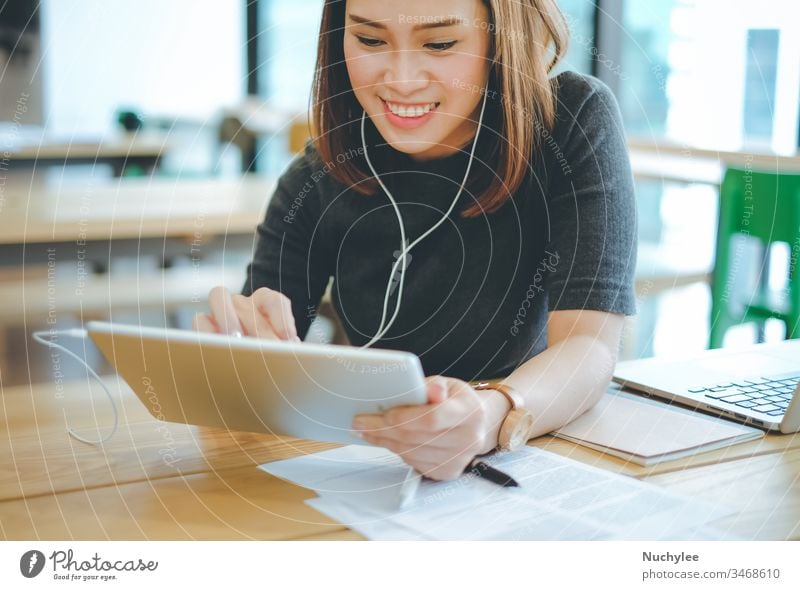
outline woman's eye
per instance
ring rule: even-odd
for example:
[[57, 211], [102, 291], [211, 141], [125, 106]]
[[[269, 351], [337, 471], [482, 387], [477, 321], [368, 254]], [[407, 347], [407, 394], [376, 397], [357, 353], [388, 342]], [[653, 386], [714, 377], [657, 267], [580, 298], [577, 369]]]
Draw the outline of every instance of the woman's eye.
[[456, 41], [449, 41], [447, 42], [429, 43], [424, 46], [434, 51], [444, 51], [449, 49], [453, 47], [456, 43]]
[[364, 45], [368, 47], [377, 47], [384, 42], [378, 39], [359, 36], [356, 36], [359, 42]]
[[[436, 52], [445, 51], [453, 47], [456, 43], [456, 41], [448, 41], [446, 42], [438, 42], [425, 44], [425, 47]], [[356, 35], [356, 37], [361, 44], [368, 47], [378, 47], [385, 44], [385, 42], [379, 39], [372, 38]]]

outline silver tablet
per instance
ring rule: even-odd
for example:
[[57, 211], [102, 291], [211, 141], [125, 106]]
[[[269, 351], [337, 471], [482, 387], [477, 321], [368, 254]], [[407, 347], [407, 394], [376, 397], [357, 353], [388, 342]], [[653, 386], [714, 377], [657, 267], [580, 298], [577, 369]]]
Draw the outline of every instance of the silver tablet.
[[89, 322], [86, 327], [93, 341], [154, 417], [167, 421], [253, 432], [263, 432], [331, 442], [363, 443], [350, 432], [353, 417], [359, 413], [378, 413], [398, 405], [426, 403], [424, 376], [418, 357], [408, 352], [354, 348], [345, 346], [280, 342], [179, 330], [95, 322]]

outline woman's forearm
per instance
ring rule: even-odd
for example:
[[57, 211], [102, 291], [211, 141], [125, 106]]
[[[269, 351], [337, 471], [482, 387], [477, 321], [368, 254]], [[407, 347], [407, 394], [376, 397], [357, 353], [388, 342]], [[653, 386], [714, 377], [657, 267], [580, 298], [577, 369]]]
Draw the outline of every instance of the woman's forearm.
[[587, 335], [574, 335], [560, 341], [523, 364], [503, 381], [515, 388], [525, 397], [527, 409], [534, 415], [534, 427], [531, 438], [543, 435], [559, 428], [568, 423], [593, 406], [607, 389], [612, 376], [617, 355], [604, 340]]

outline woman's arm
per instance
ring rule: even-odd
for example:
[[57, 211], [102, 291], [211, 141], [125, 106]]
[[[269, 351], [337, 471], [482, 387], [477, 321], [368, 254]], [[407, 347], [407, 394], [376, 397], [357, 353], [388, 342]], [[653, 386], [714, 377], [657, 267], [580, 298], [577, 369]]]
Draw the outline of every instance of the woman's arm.
[[[518, 390], [526, 400], [526, 408], [534, 415], [534, 429], [530, 436], [536, 437], [553, 431], [568, 423], [594, 405], [606, 390], [610, 382], [616, 361], [623, 328], [624, 316], [612, 313], [588, 310], [565, 310], [550, 312], [548, 324], [548, 346], [546, 350], [524, 363], [503, 381]], [[492, 407], [500, 412], [509, 410], [502, 395], [496, 394]]]
[[[320, 231], [321, 200], [319, 176], [322, 165], [311, 143], [307, 143], [304, 153], [296, 155], [279, 179], [264, 219], [257, 227], [257, 239], [252, 260], [247, 269], [247, 277], [241, 294], [249, 299], [262, 299], [249, 307], [269, 307], [270, 299], [273, 307], [290, 309], [299, 338], [304, 339], [315, 315], [330, 275], [330, 245], [325, 242]], [[282, 294], [281, 298], [274, 296], [275, 292]], [[267, 297], [259, 295], [267, 292]]]
[[[505, 396], [493, 390], [475, 391], [469, 384], [457, 379], [438, 376], [428, 379], [428, 403], [420, 406], [401, 406], [380, 414], [356, 416], [353, 427], [367, 442], [387, 448], [401, 455], [406, 462], [431, 478], [445, 480], [457, 478], [474, 456], [490, 452], [497, 446], [500, 427], [510, 408]], [[621, 315], [597, 311], [564, 310], [551, 313], [548, 326], [548, 349], [523, 364], [503, 381], [520, 391], [534, 417], [533, 437], [548, 433], [568, 423], [596, 403], [609, 384], [615, 364], [624, 321]]]
[[201, 331], [233, 333], [267, 339], [299, 340], [305, 336], [315, 315], [330, 274], [329, 248], [317, 231], [320, 225], [319, 161], [313, 146], [308, 143], [303, 154], [297, 154], [279, 178], [264, 219], [256, 228], [257, 240], [252, 260], [247, 269], [247, 277], [241, 294], [231, 294], [223, 287], [215, 287], [209, 295], [210, 314], [197, 314], [194, 326]]
[[535, 419], [534, 437], [559, 428], [584, 412], [597, 402], [609, 384], [616, 361], [625, 316], [635, 313], [634, 277], [637, 240], [635, 192], [620, 112], [615, 99], [608, 87], [593, 78], [566, 73], [561, 79], [559, 110], [562, 122], [552, 135], [570, 166], [569, 171], [551, 164], [550, 226], [551, 236], [547, 251], [556, 253], [555, 269], [548, 277], [548, 348], [519, 367], [504, 381], [521, 391]]
[[[525, 407], [533, 414], [534, 422], [530, 437], [534, 438], [549, 433], [569, 423], [597, 403], [610, 384], [624, 325], [624, 315], [590, 310], [565, 310], [550, 312], [548, 323], [548, 348], [519, 367], [502, 381], [518, 390], [525, 400]], [[477, 392], [487, 396], [484, 403], [485, 423], [488, 430], [484, 436], [485, 442], [480, 449], [481, 453], [490, 452], [498, 443], [499, 430], [510, 408], [505, 396], [492, 390]]]

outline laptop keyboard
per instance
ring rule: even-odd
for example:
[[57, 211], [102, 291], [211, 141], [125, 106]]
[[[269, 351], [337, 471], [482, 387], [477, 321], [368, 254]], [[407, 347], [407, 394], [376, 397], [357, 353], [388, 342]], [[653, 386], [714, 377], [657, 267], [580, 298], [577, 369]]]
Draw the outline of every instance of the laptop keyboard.
[[784, 414], [800, 382], [800, 374], [793, 376], [783, 377], [779, 379], [762, 378], [744, 379], [739, 381], [689, 389], [689, 393], [701, 393], [709, 398], [725, 402], [772, 417], [780, 416]]

